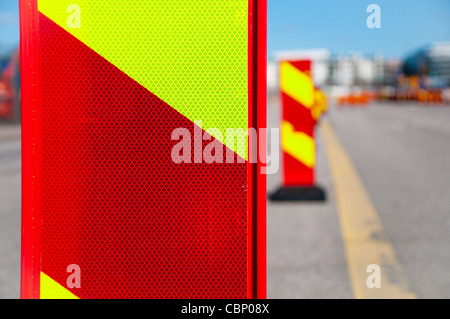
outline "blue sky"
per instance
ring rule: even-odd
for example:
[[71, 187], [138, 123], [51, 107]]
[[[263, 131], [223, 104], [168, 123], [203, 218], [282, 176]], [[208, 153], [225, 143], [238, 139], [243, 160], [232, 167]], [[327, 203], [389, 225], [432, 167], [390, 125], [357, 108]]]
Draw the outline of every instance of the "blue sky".
[[14, 48], [18, 46], [19, 40], [19, 21], [18, 4], [18, 0], [0, 0], [0, 54], [8, 53], [14, 50]]
[[[444, 0], [329, 0], [268, 0], [268, 45], [269, 57], [278, 50], [317, 48], [327, 48], [336, 54], [343, 54], [356, 51], [365, 54], [380, 52], [387, 56], [400, 57], [423, 46], [436, 41], [450, 40], [450, 0]], [[0, 0], [0, 53], [11, 51], [19, 44], [19, 27], [18, 0]], [[366, 9], [370, 3], [378, 4], [381, 8], [381, 29], [369, 29], [366, 25], [367, 16]]]
[[[344, 54], [350, 52], [360, 52], [364, 54], [371, 54], [379, 52], [391, 57], [402, 57], [406, 54], [432, 42], [450, 40], [450, 0], [374, 0], [370, 1], [360, 0], [268, 0], [268, 45], [269, 57], [274, 51], [281, 50], [316, 48], [327, 48], [336, 54]], [[381, 6], [381, 29], [369, 29], [366, 24], [367, 18], [371, 13], [366, 13], [367, 6], [372, 3]]]

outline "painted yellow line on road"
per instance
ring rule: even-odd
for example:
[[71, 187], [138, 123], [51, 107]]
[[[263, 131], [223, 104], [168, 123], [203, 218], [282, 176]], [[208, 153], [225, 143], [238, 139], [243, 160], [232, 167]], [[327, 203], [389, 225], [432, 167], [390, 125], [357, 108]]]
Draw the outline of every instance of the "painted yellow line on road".
[[[402, 268], [396, 257], [394, 249], [385, 231], [367, 192], [351, 160], [339, 141], [329, 121], [325, 120], [321, 125], [321, 131], [325, 144], [325, 148], [332, 178], [346, 256], [348, 270], [354, 297], [358, 299], [413, 299], [418, 297], [410, 289]], [[380, 288], [368, 288], [368, 277], [375, 273], [368, 272], [368, 265], [380, 265]]]

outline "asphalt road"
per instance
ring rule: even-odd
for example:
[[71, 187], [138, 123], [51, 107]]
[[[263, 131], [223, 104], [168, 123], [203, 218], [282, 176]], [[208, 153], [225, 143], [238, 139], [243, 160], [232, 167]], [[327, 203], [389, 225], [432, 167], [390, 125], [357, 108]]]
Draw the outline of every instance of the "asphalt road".
[[0, 128], [0, 230], [0, 298], [19, 298], [20, 294], [20, 272], [21, 214], [21, 163], [20, 158], [21, 154], [20, 131], [18, 127], [10, 126], [4, 126]]
[[450, 107], [429, 106], [413, 104], [394, 105], [386, 104], [377, 104], [365, 109], [354, 109], [334, 110], [330, 116], [334, 127], [343, 145], [352, 159], [363, 181], [395, 250], [412, 290], [420, 298], [450, 298], [450, 275], [448, 271], [450, 263], [450, 127]]
[[[412, 104], [396, 104], [378, 103], [365, 108], [339, 108], [332, 106], [326, 116], [352, 161], [370, 197], [407, 278], [412, 292], [419, 298], [450, 298], [450, 275], [448, 271], [450, 263], [450, 172], [448, 168], [450, 156], [450, 107], [441, 107]], [[341, 236], [342, 231], [336, 213], [335, 195], [323, 150], [324, 146], [321, 130], [318, 129], [317, 145], [318, 149], [317, 180], [327, 191], [330, 200], [324, 204], [288, 204], [268, 203], [268, 298], [353, 298]], [[278, 124], [278, 105], [274, 104], [269, 107], [269, 125], [275, 128]], [[270, 176], [268, 186], [269, 192], [279, 186], [279, 176]]]
[[[398, 258], [413, 292], [420, 298], [450, 298], [450, 211], [450, 170], [448, 169], [450, 156], [450, 107], [443, 108], [412, 104], [399, 105], [378, 103], [365, 108], [337, 108], [332, 105], [326, 117], [353, 163], [367, 191]], [[268, 203], [268, 298], [353, 298], [339, 217], [335, 199], [334, 184], [327, 162], [322, 132], [319, 127], [317, 133], [317, 183], [326, 190], [328, 199], [325, 203]], [[18, 298], [20, 277], [20, 141], [17, 128], [1, 126], [0, 134], [0, 298]], [[279, 112], [278, 103], [269, 103], [268, 111], [269, 127], [279, 127]], [[268, 192], [274, 191], [280, 184], [280, 176], [276, 174], [268, 177]], [[276, 148], [280, 145], [269, 145]]]

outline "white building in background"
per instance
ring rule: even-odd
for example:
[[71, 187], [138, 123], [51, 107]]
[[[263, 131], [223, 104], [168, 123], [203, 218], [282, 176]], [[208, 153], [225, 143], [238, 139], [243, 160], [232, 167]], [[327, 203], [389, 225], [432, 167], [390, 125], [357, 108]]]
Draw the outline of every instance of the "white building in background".
[[312, 61], [312, 74], [315, 85], [319, 87], [334, 85], [336, 86], [349, 87], [356, 85], [372, 85], [377, 79], [382, 77], [383, 69], [383, 56], [375, 56], [371, 58], [366, 57], [359, 53], [355, 53], [342, 56], [333, 56], [330, 50], [326, 49], [309, 49], [307, 50], [278, 51], [274, 55], [274, 60], [268, 63], [268, 84], [269, 90], [274, 90], [278, 87], [279, 75], [278, 70], [280, 62], [286, 60], [297, 60], [308, 59]]
[[326, 49], [309, 49], [305, 50], [279, 51], [274, 54], [273, 59], [268, 62], [267, 71], [267, 77], [269, 93], [276, 93], [279, 88], [279, 65], [281, 61], [288, 60], [297, 60], [308, 59], [312, 61], [312, 74], [315, 85], [324, 89], [331, 95], [340, 94], [356, 89], [368, 89], [372, 87], [382, 85], [394, 77], [396, 72], [401, 65], [401, 61], [396, 59], [387, 59], [380, 54], [376, 54], [372, 56], [366, 56], [358, 52], [337, 56], [332, 54], [330, 50]]
[[426, 53], [429, 63], [429, 72], [431, 77], [438, 80], [445, 86], [450, 86], [450, 41], [448, 42], [439, 42], [435, 43], [429, 47]]
[[330, 76], [329, 84], [348, 87], [353, 86], [370, 86], [382, 80], [384, 73], [384, 59], [380, 54], [369, 58], [359, 53], [354, 53], [348, 55], [336, 57], [331, 61]]
[[352, 85], [355, 81], [356, 76], [355, 71], [355, 67], [351, 58], [346, 56], [340, 57], [330, 63], [332, 63], [330, 75], [331, 79], [331, 83], [341, 86], [347, 87]]
[[441, 86], [450, 87], [450, 42], [437, 42], [420, 49], [407, 57], [404, 64], [403, 71], [408, 75], [427, 75], [430, 79], [432, 86]]

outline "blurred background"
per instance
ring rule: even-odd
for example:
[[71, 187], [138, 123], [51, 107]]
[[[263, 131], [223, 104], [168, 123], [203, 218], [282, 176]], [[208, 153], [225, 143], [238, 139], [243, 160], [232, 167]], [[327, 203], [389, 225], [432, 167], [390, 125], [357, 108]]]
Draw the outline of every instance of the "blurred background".
[[[450, 80], [449, 58], [450, 52], [450, 24], [449, 20], [450, 4], [446, 0], [382, 1], [363, 1], [359, 0], [339, 1], [301, 1], [285, 0], [277, 2], [269, 0], [268, 52], [269, 56], [268, 73], [268, 84], [271, 92], [277, 92], [277, 61], [284, 58], [309, 58], [313, 60], [313, 77], [316, 85], [326, 88], [331, 97], [343, 97], [353, 94], [357, 95], [362, 91], [372, 91], [384, 99], [417, 99], [417, 93], [412, 89], [441, 90], [447, 99]], [[366, 21], [370, 14], [365, 11], [372, 2], [380, 7], [380, 28], [369, 28]], [[418, 98], [426, 100], [426, 95]]]
[[[322, 202], [268, 202], [268, 297], [273, 298], [450, 298], [450, 276], [447, 271], [450, 260], [450, 173], [448, 169], [450, 156], [450, 4], [447, 0], [346, 1], [324, 0], [312, 1], [268, 0], [268, 126], [280, 129], [283, 111], [280, 81], [280, 62], [287, 60], [311, 60], [313, 83], [327, 95], [328, 108], [315, 126], [316, 162], [314, 169], [315, 184], [325, 191], [327, 199]], [[381, 288], [369, 288], [367, 267], [372, 263], [380, 267]], [[268, 175], [268, 193], [276, 192], [283, 183], [284, 166], [278, 175]], [[367, 9], [372, 3], [379, 8], [379, 28], [371, 28], [375, 12]], [[283, 148], [276, 142], [268, 148]]]
[[[351, 269], [345, 230], [336, 187], [342, 182], [332, 176], [329, 163], [333, 161], [328, 152], [322, 127], [322, 120], [328, 121], [349, 157], [385, 231], [385, 239], [394, 249], [397, 264], [401, 265], [402, 283], [408, 283], [407, 291], [420, 298], [450, 298], [450, 169], [450, 5], [449, 0], [372, 0], [268, 0], [268, 126], [279, 129], [281, 118], [279, 67], [280, 61], [309, 59], [313, 62], [312, 77], [314, 82], [328, 97], [328, 110], [317, 125], [317, 157], [316, 180], [327, 192], [327, 200], [322, 203], [268, 203], [268, 298], [358, 298]], [[0, 298], [18, 298], [20, 277], [20, 119], [19, 26], [18, 1], [2, 0], [0, 4]], [[366, 8], [373, 3], [380, 7], [380, 28], [370, 28], [366, 22], [371, 14]], [[268, 178], [268, 192], [274, 191], [282, 182], [280, 173]], [[281, 146], [273, 143], [268, 149]], [[385, 264], [382, 269], [393, 267]]]

